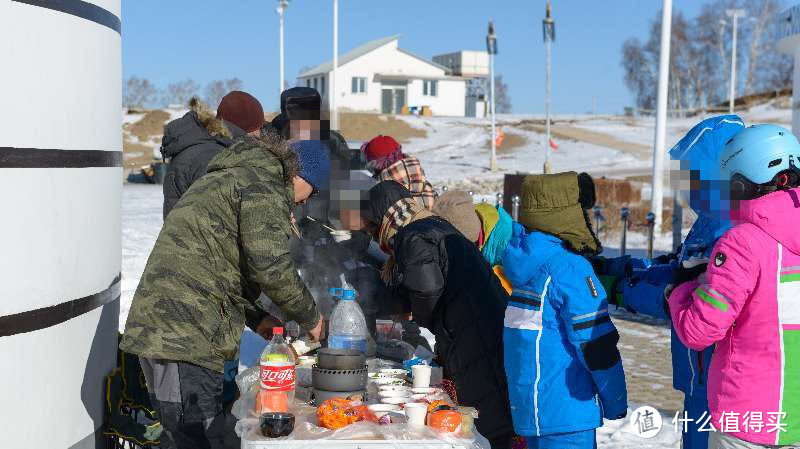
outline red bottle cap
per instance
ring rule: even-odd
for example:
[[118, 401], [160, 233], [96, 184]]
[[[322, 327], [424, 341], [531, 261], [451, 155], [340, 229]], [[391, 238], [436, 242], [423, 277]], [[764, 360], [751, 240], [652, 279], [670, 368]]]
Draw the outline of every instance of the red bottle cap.
[[283, 335], [284, 333], [284, 328], [282, 327], [273, 327], [272, 331], [273, 333], [273, 335]]

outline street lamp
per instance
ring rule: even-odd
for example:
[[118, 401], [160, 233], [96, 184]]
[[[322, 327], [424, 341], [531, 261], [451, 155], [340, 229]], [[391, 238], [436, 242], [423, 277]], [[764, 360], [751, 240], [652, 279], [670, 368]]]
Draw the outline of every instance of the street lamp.
[[546, 51], [546, 85], [545, 106], [546, 124], [545, 155], [543, 170], [545, 174], [551, 173], [551, 168], [549, 158], [550, 151], [551, 131], [550, 103], [551, 97], [551, 51], [552, 43], [555, 39], [555, 26], [554, 21], [551, 16], [551, 5], [550, 0], [548, 0], [546, 6], [546, 15], [542, 22], [543, 37]]
[[737, 30], [738, 18], [745, 18], [746, 12], [742, 9], [726, 9], [726, 15], [732, 18], [732, 41], [731, 68], [729, 92], [729, 113], [733, 115], [734, 109], [736, 78], [736, 66], [737, 44]]
[[279, 96], [284, 89], [285, 82], [284, 79], [284, 15], [289, 3], [289, 0], [278, 0], [278, 4], [276, 11], [279, 16], [279, 72]]
[[494, 28], [493, 21], [489, 21], [488, 27], [488, 31], [486, 39], [487, 52], [489, 56], [490, 68], [490, 97], [491, 119], [491, 150], [490, 171], [497, 171], [496, 156], [496, 130], [495, 107], [495, 87], [494, 64], [494, 55], [497, 54], [497, 42]]

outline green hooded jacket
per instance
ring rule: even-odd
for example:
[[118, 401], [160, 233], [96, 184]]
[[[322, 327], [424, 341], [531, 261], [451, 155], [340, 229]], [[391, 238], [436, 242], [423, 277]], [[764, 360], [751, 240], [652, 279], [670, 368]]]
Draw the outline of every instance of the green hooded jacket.
[[318, 323], [319, 315], [313, 299], [301, 280], [289, 255], [290, 211], [294, 207], [292, 181], [296, 168], [296, 157], [285, 143], [272, 139], [268, 142], [246, 135], [216, 156], [209, 164], [208, 173], [193, 184], [168, 215], [152, 251], [132, 302], [120, 348], [124, 351], [150, 358], [185, 361], [222, 373], [224, 361], [236, 358], [244, 324], [254, 328], [265, 314], [258, 305], [257, 298], [262, 291], [281, 309], [287, 319], [296, 321], [303, 329], [311, 329]]
[[[602, 246], [592, 230], [586, 209], [593, 207], [595, 202], [594, 183], [588, 175], [579, 175], [575, 172], [565, 172], [554, 174], [530, 175], [524, 178], [522, 186], [521, 201], [519, 212], [519, 222], [529, 230], [535, 230], [553, 235], [559, 238], [573, 251], [584, 256], [592, 256], [602, 252]], [[586, 185], [581, 185], [582, 178]]]

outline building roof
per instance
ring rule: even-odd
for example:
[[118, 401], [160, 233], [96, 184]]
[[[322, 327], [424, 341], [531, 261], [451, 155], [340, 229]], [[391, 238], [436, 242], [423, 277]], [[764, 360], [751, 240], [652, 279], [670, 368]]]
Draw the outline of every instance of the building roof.
[[[338, 64], [340, 67], [364, 55], [389, 43], [399, 39], [400, 34], [394, 35], [374, 40], [358, 47], [342, 55], [338, 59]], [[303, 78], [316, 75], [325, 74], [333, 70], [333, 64], [331, 60], [312, 68], [300, 74], [297, 78]], [[399, 51], [441, 69], [449, 72], [448, 68], [432, 61], [419, 56], [407, 51], [398, 48]]]

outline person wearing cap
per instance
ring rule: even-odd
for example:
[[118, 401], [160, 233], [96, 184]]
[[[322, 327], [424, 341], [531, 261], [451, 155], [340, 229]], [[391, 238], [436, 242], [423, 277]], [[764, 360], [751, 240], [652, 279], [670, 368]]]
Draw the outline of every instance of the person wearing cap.
[[486, 203], [474, 204], [472, 197], [468, 192], [452, 190], [444, 193], [438, 197], [432, 211], [449, 222], [469, 240], [475, 242], [484, 258], [489, 264], [505, 290], [510, 294], [511, 287], [503, 272], [502, 265], [502, 255], [511, 237], [512, 218], [500, 207], [496, 207]]
[[317, 341], [322, 336], [324, 323], [311, 295], [304, 285], [289, 254], [290, 212], [294, 205], [305, 201], [313, 192], [327, 188], [330, 155], [320, 141], [303, 141], [290, 145], [277, 138], [245, 135], [211, 159], [207, 174], [195, 182], [169, 213], [149, 258], [133, 299], [120, 346], [123, 351], [138, 355], [151, 397], [164, 428], [162, 446], [181, 449], [222, 447], [224, 433], [222, 399], [224, 362], [236, 358], [244, 325], [257, 330], [262, 323], [274, 324], [257, 299], [262, 291], [279, 307], [286, 320], [295, 321]]
[[517, 434], [527, 438], [529, 448], [596, 448], [595, 429], [603, 425], [603, 419], [621, 419], [627, 414], [627, 391], [622, 363], [617, 346], [619, 336], [609, 314], [606, 294], [587, 257], [598, 254], [603, 248], [591, 229], [586, 211], [595, 203], [594, 183], [588, 175], [568, 172], [550, 175], [530, 175], [523, 179], [519, 220], [513, 224], [512, 237], [502, 256], [504, 271], [513, 288], [505, 312], [503, 339], [506, 371], [514, 428]]
[[437, 361], [443, 368], [445, 377], [455, 384], [459, 404], [477, 408], [480, 412], [475, 426], [490, 442], [494, 449], [511, 448], [512, 429], [502, 351], [503, 314], [508, 297], [473, 242], [466, 238], [449, 222], [425, 209], [406, 188], [394, 181], [382, 181], [366, 193], [361, 213], [382, 250], [390, 256], [382, 272], [383, 279], [392, 290], [391, 301], [410, 310], [417, 324], [430, 330], [436, 337], [435, 352]]
[[183, 116], [165, 125], [161, 148], [162, 158], [169, 162], [163, 186], [164, 199], [163, 208], [164, 219], [181, 197], [197, 179], [205, 175], [209, 161], [221, 151], [229, 146], [238, 138], [249, 133], [258, 133], [264, 121], [263, 109], [258, 100], [249, 94], [241, 91], [233, 91], [224, 96], [215, 114], [206, 104], [197, 98], [192, 98], [189, 103], [190, 110]]
[[398, 182], [411, 192], [414, 197], [428, 210], [432, 210], [436, 197], [432, 184], [428, 180], [418, 158], [403, 153], [401, 145], [391, 136], [378, 135], [362, 147], [368, 168], [375, 178], [381, 181], [389, 180]]

